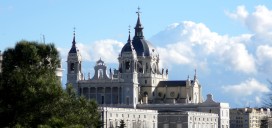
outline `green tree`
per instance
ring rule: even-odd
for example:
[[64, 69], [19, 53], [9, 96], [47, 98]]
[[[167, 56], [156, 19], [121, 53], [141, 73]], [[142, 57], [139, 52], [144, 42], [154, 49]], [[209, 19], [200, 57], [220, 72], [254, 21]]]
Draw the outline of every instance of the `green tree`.
[[0, 127], [67, 127], [97, 127], [99, 120], [99, 116], [96, 103], [92, 101], [91, 102], [81, 97], [76, 97], [75, 93], [73, 93], [71, 88], [67, 88], [67, 92], [61, 88], [61, 84], [55, 74], [56, 69], [60, 64], [59, 56], [58, 52], [53, 44], [40, 44], [36, 42], [21, 41], [16, 44], [15, 48], [10, 48], [4, 51], [3, 55], [2, 72], [0, 76]]
[[14, 126], [17, 124], [27, 127], [35, 127], [36, 123], [41, 123], [48, 118], [50, 113], [43, 110], [43, 107], [59, 99], [62, 94], [62, 89], [58, 80], [55, 75], [55, 71], [59, 64], [60, 63], [58, 53], [56, 49], [53, 44], [46, 45], [44, 44], [39, 44], [35, 42], [20, 41], [16, 44], [15, 48], [10, 48], [3, 52], [3, 58], [2, 69], [0, 88], [0, 105], [1, 109], [0, 114], [2, 121], [0, 126]]
[[261, 122], [260, 121], [261, 125], [260, 123], [260, 128], [268, 128], [268, 118], [267, 117], [260, 120]]
[[120, 124], [119, 128], [125, 128], [125, 125], [124, 120], [120, 120]]
[[[61, 100], [59, 100], [53, 107], [47, 108], [50, 109], [54, 115], [47, 123], [51, 126], [53, 126], [58, 125], [62, 127], [78, 125], [77, 126], [87, 127], [91, 127], [92, 128], [101, 125], [100, 117], [100, 113], [98, 113], [98, 108], [97, 104], [93, 101], [90, 101], [83, 97], [77, 97], [71, 85], [69, 85], [66, 90]], [[54, 125], [50, 125], [53, 124], [55, 124]]]

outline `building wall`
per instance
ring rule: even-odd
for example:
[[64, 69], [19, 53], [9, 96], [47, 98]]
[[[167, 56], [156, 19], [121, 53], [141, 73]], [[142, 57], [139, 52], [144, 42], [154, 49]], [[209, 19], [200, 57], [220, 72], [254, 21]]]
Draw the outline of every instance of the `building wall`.
[[104, 124], [104, 128], [115, 128], [119, 126], [120, 126], [120, 121], [123, 120], [124, 120], [125, 126], [128, 128], [157, 128], [158, 112], [155, 110], [146, 110], [140, 109], [122, 108], [104, 107], [100, 107], [99, 110], [101, 111], [102, 119]]
[[159, 111], [158, 120], [158, 128], [217, 128], [218, 126], [218, 114], [200, 112], [186, 111], [181, 112], [177, 112], [173, 111], [174, 112], [166, 111]]
[[230, 124], [231, 128], [259, 128], [261, 126], [262, 120], [266, 120], [271, 117], [270, 109], [256, 108], [258, 109], [252, 108], [239, 108], [235, 109], [231, 109], [230, 112]]

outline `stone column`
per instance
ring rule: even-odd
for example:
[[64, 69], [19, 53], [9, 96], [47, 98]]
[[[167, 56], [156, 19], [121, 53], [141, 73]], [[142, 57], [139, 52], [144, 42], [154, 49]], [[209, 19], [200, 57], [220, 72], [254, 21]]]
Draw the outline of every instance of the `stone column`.
[[121, 87], [116, 87], [118, 88], [117, 91], [118, 91], [117, 96], [118, 96], [117, 100], [117, 104], [121, 103], [120, 102], [119, 100], [120, 98], [120, 93], [119, 95], [120, 90], [119, 92], [120, 88]]
[[98, 101], [97, 96], [97, 89], [99, 88], [95, 87], [96, 93], [96, 101]]
[[123, 101], [123, 87], [119, 88], [121, 89], [121, 94], [120, 98], [121, 100], [120, 101], [122, 105]]
[[111, 104], [113, 104], [113, 95], [112, 86], [111, 89]]
[[106, 104], [106, 96], [105, 92], [106, 90], [105, 89], [107, 88], [103, 87], [104, 95], [104, 99], [101, 99], [105, 101], [104, 102], [103, 104]]
[[81, 89], [81, 96], [84, 96], [83, 87], [79, 88]]
[[88, 87], [88, 98], [90, 101], [90, 87]]

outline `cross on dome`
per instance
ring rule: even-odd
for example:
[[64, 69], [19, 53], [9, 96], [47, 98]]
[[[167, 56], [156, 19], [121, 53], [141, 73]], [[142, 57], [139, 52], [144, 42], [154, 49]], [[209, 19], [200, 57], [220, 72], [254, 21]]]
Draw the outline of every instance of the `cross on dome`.
[[128, 31], [129, 29], [129, 36], [131, 32], [130, 31], [131, 26], [129, 24], [128, 28], [129, 27]]
[[139, 5], [137, 9], [139, 10], [136, 12], [138, 15], [139, 17], [141, 12], [140, 13], [140, 9]]
[[73, 30], [74, 28], [73, 33], [75, 37], [75, 32], [76, 28], [74, 26]]

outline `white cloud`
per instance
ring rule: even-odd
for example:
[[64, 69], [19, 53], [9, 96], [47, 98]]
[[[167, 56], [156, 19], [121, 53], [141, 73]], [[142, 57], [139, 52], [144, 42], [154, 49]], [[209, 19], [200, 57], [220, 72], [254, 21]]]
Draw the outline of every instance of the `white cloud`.
[[269, 73], [272, 73], [272, 47], [268, 45], [262, 45], [258, 46], [256, 51], [257, 63], [259, 66], [259, 70], [261, 71], [265, 71]]
[[[109, 63], [118, 63], [118, 61], [117, 59], [122, 47], [123, 47], [124, 44], [121, 42], [114, 40], [110, 39], [107, 39], [103, 40], [96, 41], [93, 43], [86, 44], [84, 43], [77, 43], [76, 45], [82, 57], [83, 61], [92, 61], [94, 62], [100, 59], [100, 58], [106, 62]], [[69, 50], [70, 49], [58, 48], [59, 53], [60, 51], [61, 57], [62, 59], [67, 60], [67, 57]]]
[[[256, 72], [256, 67], [254, 58], [252, 54], [247, 51], [246, 45], [240, 42], [249, 40], [251, 36], [246, 34], [239, 37], [235, 37], [231, 38], [225, 35], [220, 35], [217, 33], [210, 31], [210, 29], [201, 23], [195, 23], [191, 21], [185, 21], [181, 23], [175, 23], [170, 25], [164, 30], [160, 32], [151, 38], [152, 41], [161, 44], [169, 43], [165, 46], [157, 48], [160, 52], [161, 59], [164, 65], [178, 64], [189, 65], [196, 67], [203, 67], [203, 65], [201, 66], [204, 62], [214, 62], [218, 63], [231, 70], [242, 72], [248, 74]], [[207, 63], [205, 63], [205, 68], [209, 68]]]
[[255, 79], [254, 78], [250, 78], [252, 79], [249, 79], [240, 83], [240, 84], [224, 86], [222, 88], [224, 93], [230, 97], [227, 97], [234, 100], [236, 104], [242, 105], [242, 106], [246, 104], [248, 106], [252, 105], [253, 104], [261, 104], [263, 100], [262, 95], [265, 93], [269, 93], [270, 91], [270, 90], [267, 86], [267, 85], [261, 83]]
[[163, 47], [157, 47], [158, 53], [162, 53], [160, 55], [161, 62], [160, 60], [160, 67], [169, 66], [170, 63], [181, 64], [188, 64], [192, 63], [192, 61], [191, 59], [193, 58], [194, 54], [191, 48], [186, 45], [185, 45], [182, 43], [178, 43], [174, 44], [170, 44], [163, 48]]
[[253, 31], [257, 33], [264, 33], [271, 32], [272, 28], [272, 11], [267, 9], [266, 6], [259, 5], [258, 7], [257, 5], [255, 12], [254, 12], [250, 15], [247, 17], [245, 21], [247, 26]]
[[69, 49], [62, 48], [58, 47], [57, 49], [60, 54], [61, 59], [65, 59], [66, 61], [67, 57], [68, 54], [69, 50]]
[[251, 79], [249, 79], [241, 83], [236, 85], [232, 85], [224, 86], [222, 88], [224, 92], [229, 94], [235, 97], [239, 98], [247, 96], [260, 94], [262, 93], [266, 93], [270, 92], [269, 88], [264, 84], [260, 83], [260, 82], [253, 78]]
[[77, 48], [78, 48], [83, 60], [86, 61], [91, 61], [92, 60], [90, 52], [92, 49], [91, 50], [91, 45], [89, 44], [78, 43], [76, 44]]
[[[196, 23], [192, 21], [187, 21], [171, 24], [151, 38], [151, 42], [157, 45], [157, 49], [160, 56], [160, 68], [170, 68], [179, 70], [182, 67], [192, 66], [191, 67], [208, 71], [210, 76], [203, 76], [213, 81], [202, 80], [204, 81], [209, 84], [214, 84], [219, 81], [224, 81], [221, 83], [227, 83], [230, 81], [223, 79], [227, 76], [229, 79], [236, 78], [231, 82], [240, 80], [248, 77], [251, 78], [238, 84], [219, 87], [222, 90], [236, 101], [241, 103], [250, 102], [260, 103], [262, 98], [262, 94], [270, 91], [268, 87], [264, 84], [259, 82], [257, 77], [264, 77], [259, 75], [264, 72], [269, 73], [268, 77], [271, 76], [272, 70], [272, 11], [264, 6], [257, 6], [253, 12], [248, 11], [245, 6], [238, 6], [234, 13], [226, 12], [227, 16], [239, 21], [252, 32], [235, 36], [221, 35], [211, 30], [203, 23]], [[78, 46], [82, 55], [84, 60], [89, 61], [97, 61], [100, 57], [107, 63], [118, 63], [117, 58], [124, 44], [115, 40], [107, 39], [105, 40], [101, 40], [88, 44], [79, 43]], [[69, 50], [65, 49], [58, 49], [64, 54], [60, 54], [66, 59], [66, 56]], [[180, 74], [174, 74], [177, 75], [184, 73], [180, 72]]]
[[248, 13], [248, 12], [244, 6], [238, 6], [235, 12], [233, 13], [226, 12], [228, 13], [226, 13], [230, 18], [241, 21], [248, 29], [255, 33], [260, 34], [260, 33], [263, 34], [271, 33], [272, 29], [272, 11], [267, 8], [267, 7], [263, 5], [260, 5], [255, 7], [255, 11], [252, 13]]
[[258, 46], [256, 53], [257, 57], [258, 58], [260, 63], [265, 63], [265, 61], [272, 61], [272, 47], [271, 47], [268, 45], [262, 45]]
[[257, 96], [255, 98], [256, 103], [258, 104], [262, 103], [262, 101], [261, 97]]
[[115, 40], [107, 39], [106, 40], [102, 40], [94, 42], [94, 44], [92, 46], [92, 50], [90, 54], [93, 56], [93, 60], [96, 61], [101, 57], [101, 59], [107, 62], [114, 63], [118, 63], [118, 59], [117, 59], [121, 50], [121, 49], [124, 45], [123, 43]]
[[235, 12], [233, 13], [229, 13], [231, 12], [226, 11], [226, 14], [231, 18], [242, 22], [243, 24], [244, 22], [244, 21], [247, 17], [249, 15], [247, 10], [246, 10], [245, 6], [242, 5], [237, 7]]
[[221, 57], [224, 57], [223, 60], [224, 63], [228, 63], [232, 65], [228, 68], [232, 68], [236, 70], [236, 71], [240, 71], [246, 73], [255, 73], [256, 71], [255, 65], [255, 61], [252, 55], [248, 53], [248, 52], [244, 44], [240, 43], [234, 43], [227, 46], [223, 46], [226, 48], [221, 50], [223, 50]]

